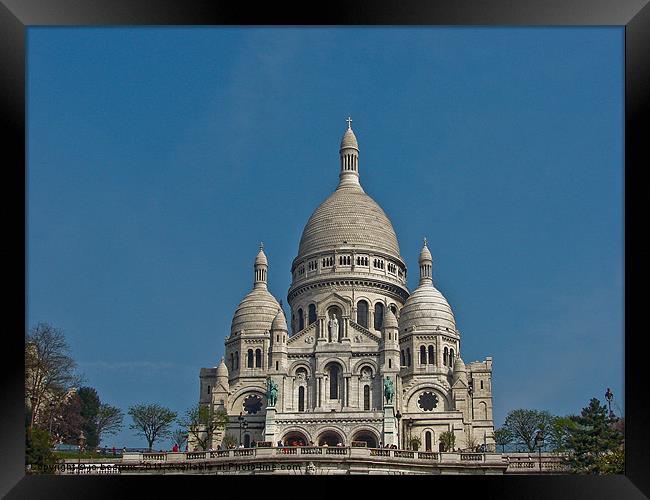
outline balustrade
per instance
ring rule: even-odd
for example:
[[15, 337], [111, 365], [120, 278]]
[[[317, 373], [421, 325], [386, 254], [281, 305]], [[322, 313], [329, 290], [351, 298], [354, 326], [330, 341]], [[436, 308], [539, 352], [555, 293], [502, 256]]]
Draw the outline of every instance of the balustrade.
[[463, 461], [482, 461], [484, 457], [483, 458], [483, 454], [477, 453], [461, 453], [460, 456], [460, 460]]

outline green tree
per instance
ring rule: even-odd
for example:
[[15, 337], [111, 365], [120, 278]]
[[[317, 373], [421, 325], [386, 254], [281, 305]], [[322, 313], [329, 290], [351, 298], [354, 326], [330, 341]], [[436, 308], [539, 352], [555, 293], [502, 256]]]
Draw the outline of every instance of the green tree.
[[493, 436], [496, 445], [502, 446], [502, 452], [505, 452], [505, 446], [509, 444], [513, 441], [513, 437], [511, 433], [508, 429], [504, 428], [495, 429]]
[[535, 451], [535, 436], [537, 430], [542, 430], [545, 435], [550, 427], [553, 418], [549, 412], [545, 411], [521, 409], [516, 409], [507, 414], [503, 427], [510, 432], [516, 444], [525, 446], [529, 452]]
[[26, 452], [25, 456], [26, 464], [30, 466], [30, 473], [43, 473], [52, 472], [52, 468], [55, 463], [55, 458], [52, 452], [52, 442], [50, 434], [45, 430], [34, 427], [28, 427], [26, 430]]
[[446, 431], [441, 433], [439, 439], [443, 446], [443, 451], [452, 451], [455, 446], [455, 434], [451, 431]]
[[229, 419], [227, 413], [223, 410], [215, 410], [212, 404], [202, 404], [198, 403], [186, 411], [185, 417], [179, 420], [179, 424], [187, 429], [189, 433], [194, 439], [194, 440], [203, 450], [207, 450], [211, 446], [213, 436], [216, 431], [225, 429]]
[[581, 415], [570, 417], [575, 425], [569, 432], [567, 446], [570, 451], [568, 463], [574, 473], [598, 474], [621, 473], [624, 469], [624, 457], [622, 452], [623, 442], [623, 435], [617, 427], [617, 419], [612, 420], [608, 416], [608, 411], [606, 405], [601, 405], [598, 399], [592, 397], [588, 406], [582, 409]]
[[121, 409], [107, 404], [101, 403], [96, 418], [95, 425], [97, 433], [98, 443], [101, 443], [101, 440], [104, 435], [117, 433], [122, 428], [124, 415]]
[[563, 417], [557, 416], [552, 419], [551, 424], [547, 430], [546, 437], [546, 443], [551, 451], [558, 452], [565, 452], [568, 448], [568, 440], [571, 432], [576, 426], [572, 416]]
[[86, 445], [87, 449], [92, 450], [96, 448], [99, 444], [99, 436], [97, 426], [97, 419], [99, 412], [100, 404], [100, 400], [96, 390], [91, 387], [82, 387], [77, 392], [81, 402], [81, 415], [83, 419], [82, 429], [86, 438]]
[[129, 407], [128, 413], [134, 422], [129, 427], [134, 430], [136, 435], [144, 437], [147, 441], [149, 450], [151, 451], [153, 444], [157, 439], [170, 436], [171, 432], [171, 427], [177, 416], [177, 414], [171, 410], [158, 404], [140, 404]]

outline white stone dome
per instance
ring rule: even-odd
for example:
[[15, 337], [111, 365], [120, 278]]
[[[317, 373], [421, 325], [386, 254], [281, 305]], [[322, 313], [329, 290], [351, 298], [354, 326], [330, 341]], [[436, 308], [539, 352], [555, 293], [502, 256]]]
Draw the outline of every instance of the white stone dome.
[[353, 247], [370, 251], [378, 251], [389, 255], [401, 260], [399, 246], [396, 234], [390, 221], [380, 206], [358, 186], [351, 187], [340, 187], [318, 206], [309, 219], [303, 231], [299, 246], [298, 259], [310, 254], [342, 247]]
[[228, 378], [229, 374], [227, 367], [224, 361], [224, 359], [222, 356], [220, 363], [217, 368], [216, 372], [216, 376], [219, 377], [223, 377]]
[[451, 308], [445, 297], [430, 282], [421, 284], [410, 296], [405, 303], [404, 307], [400, 311], [400, 330], [407, 330], [413, 327], [420, 331], [433, 331], [437, 329], [449, 329], [451, 332], [456, 333], [456, 328], [455, 319]]
[[278, 331], [288, 331], [288, 328], [285, 316], [283, 311], [279, 310], [276, 315], [272, 323], [271, 330]]
[[231, 336], [242, 330], [246, 333], [256, 332], [260, 333], [271, 329], [272, 323], [280, 308], [278, 301], [271, 295], [265, 287], [255, 288], [242, 299], [237, 308], [233, 317], [231, 328]]

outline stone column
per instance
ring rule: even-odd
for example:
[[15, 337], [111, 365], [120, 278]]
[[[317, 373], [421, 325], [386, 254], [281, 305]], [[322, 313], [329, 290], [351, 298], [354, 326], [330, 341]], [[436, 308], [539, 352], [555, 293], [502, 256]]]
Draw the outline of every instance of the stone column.
[[276, 411], [275, 407], [267, 407], [266, 412], [265, 423], [264, 440], [274, 443], [276, 442], [276, 425], [275, 421]]
[[383, 443], [387, 445], [400, 445], [397, 441], [397, 431], [395, 413], [394, 406], [391, 404], [384, 404], [383, 431]]
[[322, 404], [322, 376], [318, 376], [317, 379], [317, 407], [321, 408]]
[[350, 386], [349, 381], [350, 383], [350, 377], [349, 375], [345, 377], [345, 401], [344, 406], [349, 407], [350, 405], [349, 397], [350, 391]]

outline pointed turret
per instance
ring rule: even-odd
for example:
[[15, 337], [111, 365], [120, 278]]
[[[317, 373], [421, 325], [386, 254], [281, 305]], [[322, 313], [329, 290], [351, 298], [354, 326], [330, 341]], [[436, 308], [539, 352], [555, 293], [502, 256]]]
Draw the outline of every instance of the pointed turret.
[[359, 167], [358, 163], [359, 149], [356, 137], [351, 127], [352, 118], [347, 117], [348, 127], [342, 138], [340, 149], [340, 180], [338, 188], [347, 187], [360, 187], [359, 178]]
[[263, 250], [263, 243], [260, 243], [260, 248], [255, 260], [254, 265], [254, 288], [267, 288], [267, 283], [268, 261], [266, 256]]
[[420, 279], [420, 285], [427, 284], [432, 284], [432, 262], [433, 264], [432, 256], [428, 248], [427, 241], [424, 237], [424, 244], [419, 257]]

